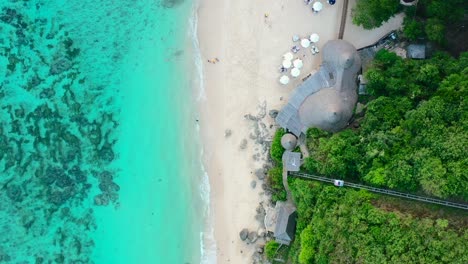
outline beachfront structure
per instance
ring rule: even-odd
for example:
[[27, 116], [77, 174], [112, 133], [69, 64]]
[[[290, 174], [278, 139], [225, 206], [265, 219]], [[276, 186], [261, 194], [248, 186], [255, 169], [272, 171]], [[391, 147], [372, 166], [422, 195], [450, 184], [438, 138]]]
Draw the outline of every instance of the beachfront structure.
[[268, 207], [264, 222], [266, 230], [273, 233], [276, 241], [281, 244], [288, 245], [294, 240], [295, 231], [297, 214], [296, 209], [292, 203], [287, 202], [277, 201], [274, 208]]
[[276, 224], [274, 232], [275, 241], [281, 244], [289, 245], [294, 239], [296, 224], [297, 213], [294, 207], [290, 203], [284, 202], [277, 202], [276, 206], [277, 210], [277, 215]]
[[289, 150], [286, 150], [283, 154], [282, 158], [283, 166], [285, 166], [286, 170], [289, 171], [298, 171], [300, 170], [301, 160], [301, 153], [299, 152], [293, 152]]
[[298, 137], [303, 133], [305, 134], [308, 128], [315, 127], [332, 132], [338, 131], [345, 127], [352, 115], [354, 107], [357, 101], [357, 74], [361, 69], [361, 60], [354, 46], [343, 40], [333, 40], [326, 43], [322, 50], [323, 57], [323, 61], [320, 67], [316, 73], [312, 75], [296, 88], [287, 105], [281, 110], [276, 118], [277, 123], [284, 128]]
[[297, 137], [290, 133], [286, 133], [286, 134], [282, 136], [281, 140], [281, 144], [284, 149], [287, 150], [294, 150], [294, 149], [297, 145]]

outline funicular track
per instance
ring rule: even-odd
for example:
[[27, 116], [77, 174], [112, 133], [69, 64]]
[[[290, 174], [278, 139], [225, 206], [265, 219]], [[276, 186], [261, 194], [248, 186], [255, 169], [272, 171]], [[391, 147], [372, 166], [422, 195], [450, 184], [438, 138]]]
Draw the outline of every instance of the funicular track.
[[[367, 191], [383, 194], [414, 200], [435, 204], [456, 208], [461, 209], [468, 210], [468, 204], [456, 203], [448, 201], [427, 197], [421, 196], [390, 190], [378, 188], [373, 187], [359, 184], [344, 181], [344, 187], [350, 187], [360, 189], [369, 190]], [[325, 182], [333, 184], [334, 183], [334, 179], [327, 178], [308, 174], [299, 172], [290, 172], [289, 175], [297, 177]]]

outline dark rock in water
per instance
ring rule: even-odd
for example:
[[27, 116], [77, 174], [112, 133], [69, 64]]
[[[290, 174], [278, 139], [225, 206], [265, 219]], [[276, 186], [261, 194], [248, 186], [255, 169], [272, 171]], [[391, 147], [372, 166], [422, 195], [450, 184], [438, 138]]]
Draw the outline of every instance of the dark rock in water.
[[72, 210], [68, 207], [65, 207], [60, 210], [60, 211], [62, 215], [62, 217], [65, 217], [70, 215], [71, 211]]
[[6, 263], [10, 261], [11, 261], [11, 257], [8, 255], [2, 252], [1, 254], [0, 252], [0, 263]]
[[56, 180], [56, 184], [58, 187], [65, 188], [65, 187], [72, 186], [74, 183], [72, 179], [64, 173], [63, 172]]
[[103, 194], [99, 194], [94, 197], [94, 204], [98, 206], [107, 206], [109, 203], [109, 199], [107, 195]]
[[16, 117], [19, 118], [23, 118], [25, 116], [25, 112], [23, 108], [21, 107], [22, 108], [15, 109], [15, 111], [14, 112]]
[[59, 74], [65, 71], [70, 69], [72, 66], [72, 62], [69, 60], [65, 58], [60, 58], [54, 61], [53, 60], [50, 70], [50, 74], [55, 75], [55, 74]]
[[36, 257], [35, 262], [35, 264], [43, 264], [44, 262], [44, 258], [42, 257]]
[[57, 179], [57, 178], [61, 177], [66, 174], [65, 173], [63, 170], [63, 169], [56, 167], [51, 167], [51, 166], [47, 168], [44, 174], [40, 175], [40, 179], [43, 184], [46, 185], [50, 185], [54, 183]]
[[161, 5], [165, 8], [172, 8], [183, 3], [185, 1], [183, 0], [162, 0], [161, 3]]
[[244, 228], [245, 229], [241, 229], [243, 230], [239, 233], [240, 237], [241, 240], [244, 241], [247, 239], [249, 234], [248, 229]]
[[272, 118], [276, 118], [279, 112], [278, 110], [273, 110], [275, 109], [269, 111], [269, 116]]
[[35, 216], [32, 214], [27, 214], [29, 215], [24, 215], [21, 219], [22, 224], [25, 229], [29, 229], [34, 223], [36, 220]]
[[54, 263], [59, 263], [57, 264], [65, 263], [65, 256], [63, 254], [60, 254], [56, 255], [54, 262], [55, 261]]
[[48, 198], [49, 202], [57, 206], [61, 206], [63, 204], [69, 199], [73, 196], [74, 192], [73, 193], [73, 188], [68, 187], [61, 191], [53, 191], [49, 193]]
[[17, 17], [17, 13], [16, 10], [8, 8], [4, 8], [1, 16], [0, 15], [0, 20], [4, 22], [9, 24], [13, 22], [13, 20]]
[[70, 150], [66, 152], [68, 153], [62, 156], [62, 160], [67, 164], [71, 163], [74, 160], [80, 155], [79, 149], [73, 149], [75, 150]]
[[102, 171], [104, 172], [100, 173], [99, 178], [100, 182], [104, 182], [111, 181], [113, 180], [113, 176], [112, 172], [108, 171]]
[[78, 167], [80, 166], [74, 165], [69, 171], [69, 175], [74, 178], [77, 183], [82, 183], [86, 182], [87, 178], [86, 174]]
[[55, 94], [55, 90], [51, 88], [47, 88], [45, 89], [41, 92], [39, 96], [40, 96], [41, 99], [48, 98], [52, 98]]
[[113, 151], [110, 145], [109, 144], [105, 144], [99, 151], [98, 154], [100, 158], [104, 161], [109, 162], [113, 160], [115, 156]]
[[107, 181], [109, 182], [102, 182], [99, 184], [99, 188], [102, 192], [107, 193], [109, 193], [118, 192], [120, 189], [119, 185], [111, 181]]
[[16, 185], [9, 185], [7, 188], [7, 195], [12, 201], [17, 202], [21, 202], [22, 200], [22, 192], [20, 187]]
[[95, 127], [89, 131], [88, 136], [89, 139], [92, 144], [97, 146], [98, 145], [100, 144], [101, 140], [101, 131], [99, 126], [98, 125], [94, 125]]
[[75, 146], [73, 147], [78, 147], [80, 146], [80, 142], [79, 138], [75, 135], [67, 131], [61, 134], [62, 139], [70, 145]]

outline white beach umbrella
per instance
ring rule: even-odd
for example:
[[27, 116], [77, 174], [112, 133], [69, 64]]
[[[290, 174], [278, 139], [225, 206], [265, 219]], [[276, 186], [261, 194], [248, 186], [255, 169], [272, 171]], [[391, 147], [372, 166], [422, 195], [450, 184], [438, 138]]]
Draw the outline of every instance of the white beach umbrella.
[[289, 82], [289, 77], [285, 75], [283, 75], [282, 77], [281, 75], [279, 82], [284, 85], [288, 84]]
[[311, 33], [310, 40], [311, 42], [315, 43], [319, 41], [319, 35], [317, 33], [313, 33], [312, 35]]
[[298, 77], [300, 74], [300, 70], [297, 68], [293, 68], [291, 71], [291, 76], [294, 77]]
[[300, 37], [297, 35], [293, 35], [292, 37], [292, 41], [295, 42], [299, 41]]
[[291, 52], [287, 52], [287, 53], [283, 55], [284, 60], [289, 60], [290, 62], [293, 58], [293, 54]]
[[292, 63], [291, 60], [287, 60], [285, 59], [282, 64], [284, 68], [288, 68], [287, 69], [291, 67]]
[[318, 1], [314, 3], [313, 6], [314, 11], [318, 11], [317, 12], [322, 10], [323, 6], [324, 5], [320, 2]]
[[309, 47], [310, 45], [310, 41], [307, 39], [302, 39], [301, 42], [301, 46], [305, 48]]
[[295, 68], [301, 69], [303, 66], [303, 61], [301, 59], [297, 59], [293, 61], [293, 64]]

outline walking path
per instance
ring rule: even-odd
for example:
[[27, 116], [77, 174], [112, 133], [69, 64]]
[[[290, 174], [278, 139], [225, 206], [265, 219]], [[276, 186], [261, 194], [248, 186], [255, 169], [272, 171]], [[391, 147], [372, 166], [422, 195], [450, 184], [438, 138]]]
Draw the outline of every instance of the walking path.
[[342, 13], [340, 27], [338, 38], [339, 39], [343, 39], [344, 31], [346, 23], [347, 14], [348, 4], [348, 0], [344, 0], [342, 9]]

